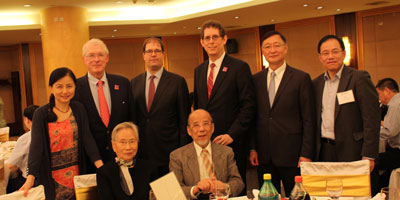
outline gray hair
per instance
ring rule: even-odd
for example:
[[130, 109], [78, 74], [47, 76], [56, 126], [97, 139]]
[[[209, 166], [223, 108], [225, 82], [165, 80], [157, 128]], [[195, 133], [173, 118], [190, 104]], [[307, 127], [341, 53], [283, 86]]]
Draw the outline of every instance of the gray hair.
[[137, 138], [138, 143], [139, 142], [139, 138], [138, 129], [136, 125], [131, 122], [123, 122], [119, 124], [113, 129], [111, 137], [112, 141], [115, 141], [116, 139], [116, 137], [119, 131], [123, 129], [129, 129], [133, 130], [133, 131], [135, 134]]
[[87, 50], [87, 46], [91, 44], [98, 44], [104, 47], [105, 52], [108, 56], [109, 52], [109, 51], [107, 47], [103, 41], [99, 39], [95, 38], [92, 38], [92, 39], [88, 41], [83, 45], [82, 50], [82, 56], [85, 56]]

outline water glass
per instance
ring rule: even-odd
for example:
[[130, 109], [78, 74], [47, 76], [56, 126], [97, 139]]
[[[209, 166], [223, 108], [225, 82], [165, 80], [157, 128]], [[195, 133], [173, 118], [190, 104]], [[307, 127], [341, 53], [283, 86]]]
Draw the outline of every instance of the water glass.
[[339, 178], [328, 178], [326, 181], [326, 191], [332, 200], [333, 199], [339, 199], [340, 195], [341, 196], [343, 188], [342, 180]]

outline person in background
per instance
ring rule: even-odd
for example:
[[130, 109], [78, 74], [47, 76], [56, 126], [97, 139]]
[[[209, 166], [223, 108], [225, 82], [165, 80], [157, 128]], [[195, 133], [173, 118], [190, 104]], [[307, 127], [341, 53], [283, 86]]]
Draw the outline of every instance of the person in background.
[[76, 80], [74, 73], [69, 69], [64, 67], [55, 69], [50, 75], [49, 84], [51, 91], [50, 99], [49, 103], [37, 109], [34, 115], [32, 124], [31, 141], [28, 160], [28, 175], [25, 183], [20, 189], [27, 197], [29, 189], [33, 187], [35, 183], [38, 185], [44, 185], [45, 191], [46, 199], [75, 199], [73, 177], [77, 175], [86, 174], [89, 160], [98, 168], [103, 165], [101, 158], [89, 128], [88, 118], [84, 107], [81, 103], [70, 100], [74, 97]]
[[115, 127], [112, 133], [112, 138], [111, 136], [113, 150], [116, 154], [115, 161], [110, 161], [97, 170], [97, 188], [100, 199], [107, 200], [145, 200], [149, 199], [149, 195], [150, 187], [149, 183], [157, 178], [158, 174], [158, 170], [156, 165], [150, 161], [136, 158], [139, 140], [139, 136], [137, 126], [130, 122], [123, 122]]
[[384, 170], [384, 173], [380, 175], [379, 180], [379, 188], [388, 187], [391, 173], [393, 169], [400, 168], [400, 98], [399, 89], [398, 85], [394, 79], [390, 78], [385, 78], [380, 80], [376, 86], [377, 93], [378, 92], [381, 103], [387, 106], [388, 110], [381, 125], [380, 134], [380, 139], [385, 141], [386, 147], [386, 151], [379, 154], [376, 163], [376, 171]]
[[35, 110], [40, 107], [36, 105], [30, 105], [24, 109], [23, 118], [23, 122], [28, 131], [24, 134], [19, 137], [13, 150], [8, 160], [7, 161], [8, 167], [10, 170], [10, 174], [13, 174], [15, 178], [10, 178], [9, 182], [7, 186], [7, 193], [10, 193], [20, 188], [26, 180], [27, 174], [27, 169], [29, 149], [31, 141], [31, 133], [32, 121]]

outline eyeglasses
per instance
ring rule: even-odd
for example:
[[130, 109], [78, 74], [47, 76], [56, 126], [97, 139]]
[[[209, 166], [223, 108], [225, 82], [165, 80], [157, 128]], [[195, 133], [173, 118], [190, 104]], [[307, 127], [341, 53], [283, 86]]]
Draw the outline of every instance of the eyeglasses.
[[131, 146], [137, 143], [137, 141], [135, 140], [128, 140], [130, 141], [125, 140], [121, 140], [116, 142], [123, 146], [125, 146], [129, 144]]
[[337, 56], [342, 52], [344, 51], [337, 49], [335, 49], [331, 51], [323, 51], [319, 54], [323, 57], [328, 57], [331, 53], [332, 55], [333, 56]]
[[280, 48], [284, 46], [284, 44], [276, 43], [272, 44], [267, 44], [262, 47], [263, 49], [268, 51], [272, 49], [272, 48], [276, 49]]
[[222, 37], [222, 36], [217, 35], [213, 35], [211, 36], [207, 36], [202, 39], [206, 42], [210, 42], [212, 38], [213, 41], [218, 39]]
[[85, 56], [85, 57], [89, 59], [93, 59], [98, 58], [99, 59], [103, 59], [108, 55], [101, 53], [99, 53], [97, 54], [92, 53]]
[[199, 123], [195, 123], [192, 125], [192, 129], [199, 129], [201, 127], [207, 127], [211, 126], [212, 122], [205, 121], [207, 122]]
[[157, 49], [153, 50], [149, 49], [150, 50], [147, 50], [143, 53], [148, 54], [153, 54], [154, 53], [158, 55], [162, 53], [162, 50], [161, 49]]

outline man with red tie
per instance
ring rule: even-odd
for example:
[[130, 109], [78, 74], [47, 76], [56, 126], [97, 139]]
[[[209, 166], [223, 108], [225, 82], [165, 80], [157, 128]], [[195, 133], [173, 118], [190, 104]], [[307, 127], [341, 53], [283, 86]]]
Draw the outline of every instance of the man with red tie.
[[215, 130], [212, 138], [212, 142], [232, 147], [234, 152], [240, 174], [244, 181], [246, 172], [247, 141], [249, 130], [255, 116], [255, 95], [251, 72], [248, 64], [241, 60], [232, 57], [226, 54], [224, 47], [227, 41], [227, 36], [223, 27], [219, 22], [213, 21], [209, 21], [203, 24], [202, 29], [200, 42], [208, 56], [207, 60], [201, 64], [195, 69], [194, 84], [194, 109], [205, 109], [210, 113], [214, 121], [215, 126]]
[[102, 159], [105, 163], [115, 158], [115, 154], [112, 150], [111, 142], [111, 133], [114, 127], [119, 123], [132, 120], [130, 114], [132, 97], [128, 78], [117, 75], [111, 74], [105, 72], [106, 66], [109, 60], [109, 52], [104, 42], [98, 39], [91, 39], [83, 45], [82, 52], [83, 61], [88, 69], [88, 73], [84, 76], [77, 79], [76, 86], [76, 90], [74, 100], [81, 102], [84, 106], [88, 114], [90, 129], [95, 140]]
[[168, 71], [163, 67], [164, 53], [164, 44], [159, 38], [151, 37], [145, 40], [143, 44], [143, 58], [147, 67], [147, 71], [139, 75], [131, 80], [131, 86], [133, 97], [133, 121], [138, 125], [140, 138], [138, 156], [144, 159], [150, 160], [158, 165], [159, 175], [161, 176], [169, 172], [168, 164], [169, 162], [169, 155], [173, 150], [190, 142], [190, 138], [186, 133], [187, 118], [190, 112], [188, 88], [184, 78]]

